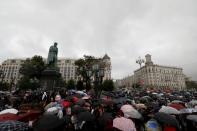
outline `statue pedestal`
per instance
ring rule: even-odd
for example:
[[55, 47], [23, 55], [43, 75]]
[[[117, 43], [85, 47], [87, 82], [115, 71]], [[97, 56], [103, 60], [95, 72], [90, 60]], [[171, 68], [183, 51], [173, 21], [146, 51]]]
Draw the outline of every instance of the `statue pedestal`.
[[49, 68], [45, 69], [42, 73], [41, 80], [41, 86], [43, 89], [50, 90], [54, 89], [56, 85], [56, 83], [59, 77], [61, 77], [61, 74], [60, 74], [58, 69], [56, 68]]

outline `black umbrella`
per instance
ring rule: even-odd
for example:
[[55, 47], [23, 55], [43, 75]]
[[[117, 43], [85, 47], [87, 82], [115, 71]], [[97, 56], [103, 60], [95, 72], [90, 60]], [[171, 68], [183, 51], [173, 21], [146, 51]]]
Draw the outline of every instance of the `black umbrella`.
[[124, 104], [127, 100], [127, 98], [125, 97], [120, 97], [117, 99], [113, 99], [113, 102], [117, 104]]
[[155, 114], [154, 118], [162, 125], [167, 125], [177, 127], [179, 126], [178, 122], [175, 117], [172, 116], [168, 114], [160, 112], [159, 112]]
[[73, 97], [82, 98], [84, 96], [81, 94], [77, 94], [77, 93], [73, 95]]
[[85, 104], [85, 100], [81, 99], [79, 99], [76, 103], [76, 104], [81, 106]]
[[192, 122], [197, 122], [197, 115], [188, 115], [187, 118], [189, 120], [194, 121]]
[[140, 98], [140, 101], [143, 103], [148, 103], [153, 100], [152, 99], [150, 96], [149, 96], [144, 96]]
[[28, 131], [29, 127], [28, 124], [18, 121], [10, 121], [12, 120], [8, 121], [0, 122], [0, 131]]
[[78, 105], [74, 105], [71, 110], [72, 112], [72, 114], [78, 114], [85, 111], [86, 110], [82, 107]]
[[87, 121], [94, 121], [94, 117], [91, 113], [86, 111], [87, 112], [82, 112], [77, 115], [77, 118], [79, 122], [85, 121], [89, 122]]
[[57, 116], [48, 114], [47, 115], [43, 115], [34, 125], [33, 128], [34, 126], [34, 131], [38, 131], [49, 130], [57, 130], [62, 128], [64, 124], [64, 119], [59, 119]]

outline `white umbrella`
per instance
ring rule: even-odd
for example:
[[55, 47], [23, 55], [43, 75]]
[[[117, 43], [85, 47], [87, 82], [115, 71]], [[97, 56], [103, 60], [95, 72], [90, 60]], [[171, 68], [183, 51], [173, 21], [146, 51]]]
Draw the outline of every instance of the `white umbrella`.
[[188, 105], [191, 107], [195, 107], [193, 106], [197, 105], [197, 100], [193, 100], [188, 103]]
[[56, 102], [52, 102], [50, 103], [47, 105], [46, 105], [44, 109], [46, 110], [52, 107], [54, 107], [58, 104]]
[[135, 125], [134, 124], [132, 120], [122, 117], [117, 117], [119, 118], [115, 118], [113, 121], [113, 127], [114, 127], [122, 131], [136, 131]]
[[147, 107], [146, 108], [145, 104], [137, 104], [135, 105], [137, 109], [146, 109]]
[[49, 114], [54, 114], [58, 113], [59, 109], [56, 107], [52, 107], [48, 109], [47, 109], [46, 113]]
[[121, 108], [122, 112], [123, 112], [125, 117], [128, 118], [129, 118], [129, 117], [138, 119], [142, 118], [142, 115], [134, 108], [130, 105], [123, 105]]
[[193, 121], [197, 123], [197, 115], [189, 115], [188, 114], [187, 119]]
[[180, 112], [182, 114], [186, 113], [190, 113], [197, 112], [197, 109], [193, 108], [183, 108], [185, 109], [181, 109]]
[[90, 96], [87, 95], [87, 96], [82, 97], [82, 99], [86, 100], [90, 99]]
[[161, 112], [168, 114], [181, 114], [179, 113], [181, 112], [176, 109], [172, 107], [166, 106], [162, 106], [162, 108], [158, 111]]
[[17, 112], [19, 111], [13, 108], [11, 109], [6, 109], [0, 112], [0, 116], [2, 114], [10, 113], [15, 114], [19, 113]]
[[81, 91], [76, 91], [75, 93], [83, 95], [87, 95], [85, 92]]

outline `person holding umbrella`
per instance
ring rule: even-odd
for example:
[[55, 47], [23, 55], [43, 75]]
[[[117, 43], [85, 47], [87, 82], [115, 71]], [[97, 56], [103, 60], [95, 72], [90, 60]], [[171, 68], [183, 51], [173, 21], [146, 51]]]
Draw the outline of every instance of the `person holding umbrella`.
[[180, 130], [178, 121], [177, 121], [175, 117], [168, 114], [161, 112], [159, 112], [154, 115], [154, 119], [156, 119], [162, 126], [163, 131], [178, 131]]
[[113, 120], [113, 127], [118, 129], [122, 131], [137, 131], [135, 127], [135, 125], [132, 120], [127, 118], [123, 117], [124, 115], [122, 111], [120, 110], [117, 117], [114, 119]]

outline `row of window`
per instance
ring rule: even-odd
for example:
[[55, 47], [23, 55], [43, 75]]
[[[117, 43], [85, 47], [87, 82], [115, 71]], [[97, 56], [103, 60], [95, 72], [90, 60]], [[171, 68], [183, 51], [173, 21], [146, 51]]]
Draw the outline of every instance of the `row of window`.
[[154, 68], [148, 67], [150, 68], [144, 68], [140, 70], [140, 72], [145, 73], [155, 72], [164, 73], [168, 73], [177, 74], [181, 74], [182, 73], [181, 69], [175, 69], [177, 70], [173, 69], [164, 69]]
[[3, 70], [8, 69], [12, 70], [11, 69], [13, 70], [18, 68], [18, 66], [2, 66], [1, 70], [2, 69]]

